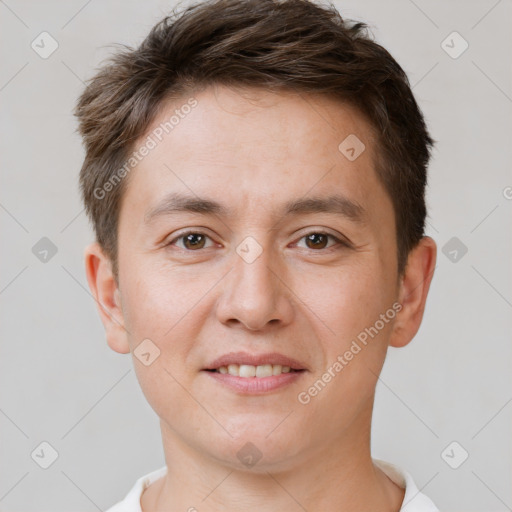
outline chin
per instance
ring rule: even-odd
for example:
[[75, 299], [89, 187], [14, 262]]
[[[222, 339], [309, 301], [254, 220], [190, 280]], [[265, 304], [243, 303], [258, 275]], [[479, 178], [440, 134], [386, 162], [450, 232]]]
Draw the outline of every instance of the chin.
[[238, 423], [238, 429], [229, 428], [229, 432], [236, 432], [232, 439], [228, 435], [215, 439], [209, 439], [211, 455], [233, 469], [238, 470], [246, 469], [252, 472], [264, 473], [268, 471], [284, 470], [291, 467], [291, 459], [298, 455], [298, 445], [295, 434], [299, 429], [293, 428], [293, 432], [290, 428], [284, 429], [282, 424], [276, 428], [283, 419], [282, 414], [280, 420], [273, 423], [272, 428], [267, 428], [267, 424], [263, 427], [252, 422], [242, 424]]

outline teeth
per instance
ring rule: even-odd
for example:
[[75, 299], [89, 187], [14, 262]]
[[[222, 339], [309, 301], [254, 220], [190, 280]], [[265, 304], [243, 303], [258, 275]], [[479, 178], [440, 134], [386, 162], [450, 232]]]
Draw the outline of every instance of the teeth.
[[273, 374], [273, 366], [269, 364], [265, 365], [263, 365], [255, 367], [255, 373], [256, 377], [265, 377], [272, 376]]
[[249, 365], [240, 365], [239, 368], [239, 376], [242, 377], [255, 377], [256, 373], [256, 367]]
[[228, 372], [230, 375], [239, 376], [239, 365], [229, 364], [227, 370], [228, 368]]
[[280, 365], [273, 365], [272, 370], [272, 375], [278, 375], [282, 373], [282, 366]]
[[290, 366], [274, 365], [268, 364], [256, 366], [251, 365], [247, 365], [229, 364], [231, 365], [221, 367], [214, 371], [223, 374], [227, 374], [239, 377], [249, 378], [254, 377], [266, 377], [278, 375], [282, 373], [288, 373], [296, 370], [291, 370]]

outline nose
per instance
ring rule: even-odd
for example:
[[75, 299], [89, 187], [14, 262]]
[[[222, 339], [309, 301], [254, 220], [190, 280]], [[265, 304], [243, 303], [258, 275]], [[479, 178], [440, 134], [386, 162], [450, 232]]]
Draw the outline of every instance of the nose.
[[261, 331], [272, 325], [285, 325], [291, 322], [293, 315], [292, 291], [286, 281], [286, 273], [270, 248], [265, 249], [262, 244], [262, 251], [257, 258], [252, 261], [241, 252], [234, 251], [232, 259], [233, 267], [223, 281], [221, 295], [218, 302], [216, 311], [219, 321], [227, 325], [239, 324], [252, 331]]

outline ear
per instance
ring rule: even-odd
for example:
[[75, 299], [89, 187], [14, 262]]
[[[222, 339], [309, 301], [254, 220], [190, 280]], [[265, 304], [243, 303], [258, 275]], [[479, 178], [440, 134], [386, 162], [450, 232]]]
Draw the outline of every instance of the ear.
[[119, 353], [129, 353], [130, 351], [127, 334], [124, 323], [124, 319], [122, 310], [120, 293], [115, 279], [112, 270], [111, 260], [106, 256], [98, 243], [93, 243], [86, 247], [84, 254], [85, 260], [85, 266], [88, 283], [91, 291], [96, 301], [99, 313], [106, 332], [107, 342], [111, 349]]
[[437, 247], [435, 241], [429, 237], [423, 237], [414, 249], [409, 254], [404, 274], [401, 279], [399, 290], [399, 303], [403, 306], [397, 315], [390, 338], [389, 345], [395, 347], [403, 347], [411, 341], [419, 329], [423, 316], [426, 300], [436, 263]]

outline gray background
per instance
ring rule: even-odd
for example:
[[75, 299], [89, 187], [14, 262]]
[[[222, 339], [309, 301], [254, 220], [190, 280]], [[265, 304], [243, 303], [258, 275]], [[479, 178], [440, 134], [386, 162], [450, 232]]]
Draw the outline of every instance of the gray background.
[[[0, 43], [2, 62], [0, 69], [1, 131], [0, 221], [2, 237], [0, 264], [1, 349], [0, 366], [0, 511], [103, 511], [124, 496], [138, 477], [164, 465], [158, 420], [139, 389], [129, 357], [109, 350], [95, 304], [89, 293], [84, 273], [83, 248], [93, 238], [78, 195], [77, 177], [84, 155], [71, 111], [84, 83], [111, 49], [102, 46], [117, 42], [137, 45], [154, 23], [175, 4], [163, 1], [0, 1]], [[511, 188], [512, 36], [512, 1], [354, 1], [336, 3], [343, 16], [369, 22], [376, 39], [391, 52], [407, 72], [434, 139], [438, 141], [430, 169], [428, 196], [429, 234], [438, 242], [438, 262], [421, 328], [413, 343], [402, 349], [390, 349], [377, 391], [372, 441], [373, 455], [409, 469], [420, 488], [444, 511], [503, 511], [512, 509], [512, 454], [511, 317], [512, 309], [511, 262]], [[44, 440], [58, 452], [58, 459], [47, 469], [42, 469], [30, 455]], [[49, 32], [60, 47], [44, 60], [30, 46], [43, 30]], [[457, 59], [447, 54], [441, 43], [456, 30], [470, 45]], [[31, 250], [42, 237], [48, 237], [59, 251], [44, 263]], [[452, 441], [458, 442], [449, 460], [454, 465], [466, 450], [470, 457], [457, 469], [450, 468], [441, 455]], [[442, 249], [454, 236], [458, 245], [456, 261]], [[461, 50], [461, 40], [448, 38], [452, 53]], [[469, 249], [461, 258], [460, 243]]]

